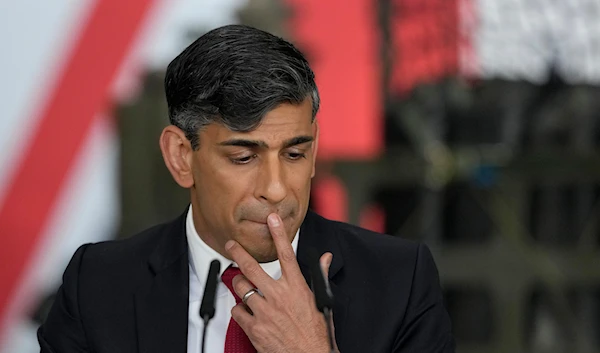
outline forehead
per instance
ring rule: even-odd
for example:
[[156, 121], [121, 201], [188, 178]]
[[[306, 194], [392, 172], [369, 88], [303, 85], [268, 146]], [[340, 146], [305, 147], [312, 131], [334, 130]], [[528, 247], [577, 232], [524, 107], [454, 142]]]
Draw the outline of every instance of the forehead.
[[267, 113], [262, 120], [259, 126], [253, 130], [248, 132], [236, 132], [229, 129], [223, 125], [214, 123], [208, 126], [200, 133], [203, 137], [199, 138], [202, 142], [204, 136], [213, 141], [211, 142], [217, 143], [234, 138], [260, 140], [267, 142], [270, 145], [275, 145], [279, 142], [284, 141], [299, 135], [313, 136], [312, 107], [310, 100], [306, 100], [300, 104], [293, 104], [285, 103], [280, 105]]

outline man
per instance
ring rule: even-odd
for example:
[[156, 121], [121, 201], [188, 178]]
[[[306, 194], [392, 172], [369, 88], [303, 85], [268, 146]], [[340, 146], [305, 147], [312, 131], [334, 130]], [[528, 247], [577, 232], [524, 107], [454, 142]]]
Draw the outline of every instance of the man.
[[43, 352], [161, 352], [200, 352], [203, 325], [197, 314], [210, 261], [217, 258], [222, 264], [222, 280], [217, 295], [216, 315], [206, 333], [207, 352], [330, 352], [326, 323], [316, 306], [309, 284], [310, 251], [322, 254], [320, 262], [329, 279], [335, 299], [332, 318], [339, 352], [454, 352], [449, 319], [443, 304], [435, 265], [428, 248], [401, 239], [377, 234], [343, 223], [329, 221], [308, 210], [309, 196], [318, 146], [318, 123], [315, 119], [320, 103], [313, 73], [304, 57], [288, 42], [264, 32], [245, 26], [224, 26], [205, 34], [182, 52], [167, 68], [165, 87], [171, 124], [160, 135], [160, 145], [166, 166], [179, 185], [190, 190], [191, 205], [178, 220], [151, 228], [127, 240], [81, 246], [67, 268], [54, 305], [37, 335]]

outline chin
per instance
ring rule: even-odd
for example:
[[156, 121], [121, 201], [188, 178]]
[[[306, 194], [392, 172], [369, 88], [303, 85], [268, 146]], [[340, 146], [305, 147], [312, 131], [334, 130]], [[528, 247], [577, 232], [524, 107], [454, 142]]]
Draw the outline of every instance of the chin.
[[271, 262], [277, 260], [277, 252], [275, 247], [272, 241], [270, 246], [260, 246], [257, 244], [250, 244], [247, 246], [242, 245], [251, 256], [260, 263], [266, 263]]
[[261, 226], [255, 222], [256, 227], [251, 227], [251, 229], [246, 228], [240, 236], [235, 239], [250, 255], [260, 263], [271, 262], [277, 259], [277, 251], [271, 235], [266, 225]]

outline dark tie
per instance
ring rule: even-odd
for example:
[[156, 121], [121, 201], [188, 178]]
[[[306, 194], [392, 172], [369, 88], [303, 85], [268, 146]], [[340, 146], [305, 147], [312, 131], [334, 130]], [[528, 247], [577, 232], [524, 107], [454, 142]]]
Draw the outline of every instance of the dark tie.
[[[226, 335], [224, 353], [257, 353], [256, 349], [254, 348], [246, 334], [236, 321], [231, 317]], [[222, 281], [228, 288], [235, 298], [237, 304], [242, 302], [241, 298], [236, 293], [231, 282], [235, 276], [241, 273], [240, 269], [229, 266], [224, 272], [221, 277]]]

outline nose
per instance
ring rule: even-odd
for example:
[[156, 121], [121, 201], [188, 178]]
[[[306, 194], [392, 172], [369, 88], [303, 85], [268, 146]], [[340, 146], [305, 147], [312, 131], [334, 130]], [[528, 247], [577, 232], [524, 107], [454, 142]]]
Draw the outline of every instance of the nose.
[[285, 172], [284, 167], [278, 157], [272, 157], [274, 158], [263, 159], [256, 182], [255, 195], [256, 198], [265, 200], [274, 205], [278, 204], [286, 198], [287, 194], [287, 189], [285, 183]]

